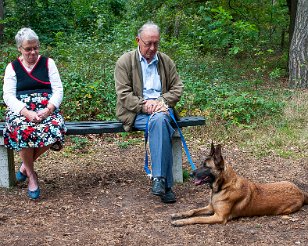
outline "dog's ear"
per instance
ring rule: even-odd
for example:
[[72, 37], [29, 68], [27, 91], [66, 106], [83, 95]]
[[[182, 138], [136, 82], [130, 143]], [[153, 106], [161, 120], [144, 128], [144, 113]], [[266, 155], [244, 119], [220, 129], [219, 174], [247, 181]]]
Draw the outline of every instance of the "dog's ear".
[[212, 141], [211, 146], [211, 148], [209, 156], [214, 156], [215, 150], [214, 144]]
[[218, 170], [223, 170], [224, 168], [224, 160], [221, 153], [221, 146], [219, 143], [216, 147], [214, 154], [214, 160], [215, 166], [216, 166]]

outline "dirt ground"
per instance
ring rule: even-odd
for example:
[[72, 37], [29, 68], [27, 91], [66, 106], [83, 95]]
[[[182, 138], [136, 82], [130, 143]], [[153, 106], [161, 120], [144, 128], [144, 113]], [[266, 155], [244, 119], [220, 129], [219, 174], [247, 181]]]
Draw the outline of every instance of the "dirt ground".
[[[177, 203], [168, 205], [161, 203], [160, 199], [150, 194], [150, 183], [143, 170], [143, 147], [142, 138], [131, 139], [126, 146], [119, 135], [105, 134], [101, 136], [90, 136], [86, 145], [81, 145], [80, 149], [76, 149], [70, 140], [61, 152], [49, 152], [36, 163], [42, 195], [38, 201], [30, 201], [27, 197], [27, 185], [23, 184], [9, 189], [0, 188], [0, 245], [53, 245], [57, 246], [66, 245], [152, 245], [259, 245], [308, 245], [308, 206], [304, 206], [299, 212], [286, 216], [240, 218], [229, 222], [225, 225], [196, 225], [181, 227], [172, 227], [170, 214], [180, 211], [204, 206], [209, 201], [209, 188], [205, 186], [196, 186], [190, 181], [175, 185], [174, 190], [177, 196]], [[231, 145], [222, 147], [225, 158], [239, 174], [258, 182], [268, 182], [286, 180], [292, 181], [308, 192], [308, 165], [307, 159], [292, 160], [269, 156], [265, 158], [257, 159], [249, 153]], [[210, 145], [210, 140], [203, 141], [197, 138], [187, 141], [193, 158], [197, 164], [203, 153], [208, 153]], [[190, 169], [183, 153], [184, 168]], [[19, 162], [17, 157], [14, 162]]]

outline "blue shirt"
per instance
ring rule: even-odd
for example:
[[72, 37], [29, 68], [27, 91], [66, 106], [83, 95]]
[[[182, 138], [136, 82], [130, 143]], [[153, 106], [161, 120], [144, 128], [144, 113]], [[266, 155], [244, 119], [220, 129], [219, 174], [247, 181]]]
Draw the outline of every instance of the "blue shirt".
[[145, 100], [150, 99], [156, 99], [161, 96], [161, 90], [162, 92], [160, 77], [158, 73], [157, 65], [158, 63], [158, 58], [157, 53], [154, 57], [152, 61], [148, 64], [145, 58], [143, 57], [138, 49], [139, 53], [139, 57], [141, 64], [143, 80], [143, 97]]

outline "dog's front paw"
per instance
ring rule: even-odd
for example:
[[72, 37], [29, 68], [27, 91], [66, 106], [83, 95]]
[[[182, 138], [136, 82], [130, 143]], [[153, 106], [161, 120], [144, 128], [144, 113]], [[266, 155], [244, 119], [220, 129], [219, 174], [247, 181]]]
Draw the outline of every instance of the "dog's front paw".
[[171, 219], [176, 219], [181, 218], [184, 216], [182, 214], [178, 213], [173, 213], [175, 214], [171, 214]]
[[171, 224], [176, 227], [179, 227], [184, 225], [184, 223], [180, 220], [174, 220], [176, 221], [172, 221]]

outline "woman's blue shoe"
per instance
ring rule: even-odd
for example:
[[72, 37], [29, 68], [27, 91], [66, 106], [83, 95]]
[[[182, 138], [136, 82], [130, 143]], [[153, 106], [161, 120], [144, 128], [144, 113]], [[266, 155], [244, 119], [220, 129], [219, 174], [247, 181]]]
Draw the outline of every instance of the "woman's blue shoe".
[[18, 182], [22, 182], [26, 181], [27, 177], [27, 175], [25, 175], [19, 170], [16, 174], [16, 181]]
[[28, 190], [28, 195], [30, 199], [35, 200], [39, 198], [40, 194], [40, 188], [39, 187], [34, 191], [32, 191]]

